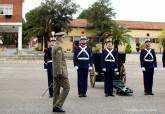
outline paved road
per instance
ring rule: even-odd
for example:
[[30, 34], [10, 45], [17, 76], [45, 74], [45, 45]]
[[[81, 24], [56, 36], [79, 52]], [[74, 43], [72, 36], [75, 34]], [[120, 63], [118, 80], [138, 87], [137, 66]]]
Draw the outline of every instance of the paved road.
[[[67, 114], [165, 114], [165, 74], [164, 76], [165, 71], [156, 71], [154, 81], [154, 90], [155, 96], [144, 96], [143, 91], [142, 74], [139, 68], [138, 64], [132, 63], [126, 64], [127, 72], [127, 85], [132, 88], [134, 92], [133, 96], [121, 96], [117, 95], [113, 98], [111, 97], [105, 98], [103, 91], [103, 82], [96, 83], [96, 88], [89, 87], [88, 94], [88, 98], [77, 98], [77, 82], [76, 73], [73, 68], [72, 62], [68, 61], [69, 76], [71, 84], [71, 90], [68, 98], [63, 108], [67, 110]], [[42, 65], [40, 61], [36, 63], [31, 61], [30, 63], [17, 63], [1, 62], [0, 65], [0, 114], [52, 114], [52, 99], [48, 98], [48, 94], [41, 98], [41, 95], [47, 87], [47, 78]]]

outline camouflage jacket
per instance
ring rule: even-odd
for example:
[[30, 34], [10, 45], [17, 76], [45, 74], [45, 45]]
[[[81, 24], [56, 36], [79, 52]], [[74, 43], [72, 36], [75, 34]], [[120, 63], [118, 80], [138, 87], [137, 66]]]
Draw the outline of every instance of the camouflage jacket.
[[65, 59], [63, 50], [60, 44], [56, 43], [58, 44], [54, 44], [56, 45], [52, 48], [52, 54], [53, 68], [53, 77], [61, 77], [68, 78], [68, 74], [66, 60]]

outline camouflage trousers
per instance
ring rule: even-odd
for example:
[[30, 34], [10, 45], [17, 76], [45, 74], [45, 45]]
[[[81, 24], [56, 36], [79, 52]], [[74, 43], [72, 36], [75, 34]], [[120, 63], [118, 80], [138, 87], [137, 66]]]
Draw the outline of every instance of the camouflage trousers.
[[[65, 101], [66, 97], [67, 97], [70, 90], [70, 86], [68, 78], [60, 77], [54, 77], [53, 82], [53, 87], [54, 91], [53, 96], [54, 94], [53, 101], [53, 107], [59, 106], [62, 107]], [[63, 90], [60, 92], [61, 87]]]

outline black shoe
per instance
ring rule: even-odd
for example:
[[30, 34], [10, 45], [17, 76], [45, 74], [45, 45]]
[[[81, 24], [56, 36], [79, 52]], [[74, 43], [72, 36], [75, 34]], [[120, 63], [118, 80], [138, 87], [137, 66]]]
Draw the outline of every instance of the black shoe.
[[86, 93], [85, 95], [84, 93], [83, 97], [87, 97]]
[[58, 106], [54, 108], [53, 107], [53, 112], [65, 112], [65, 110]]
[[149, 95], [149, 93], [144, 93], [144, 95]]
[[49, 98], [52, 98], [53, 96], [54, 95], [49, 95]]
[[105, 97], [108, 97], [110, 95], [106, 94], [105, 93]]
[[109, 96], [115, 97], [115, 95], [111, 94]]
[[79, 97], [83, 97], [83, 95], [81, 94], [79, 94]]
[[149, 95], [154, 95], [154, 93], [149, 93]]

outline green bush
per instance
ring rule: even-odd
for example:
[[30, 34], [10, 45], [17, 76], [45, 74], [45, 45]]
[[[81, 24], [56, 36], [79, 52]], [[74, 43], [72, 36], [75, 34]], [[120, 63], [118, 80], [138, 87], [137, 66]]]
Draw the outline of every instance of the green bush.
[[140, 49], [142, 49], [146, 46], [143, 44], [142, 44], [140, 45]]
[[132, 51], [130, 43], [129, 45], [128, 43], [125, 49], [125, 53], [131, 53]]
[[100, 49], [96, 47], [94, 48], [93, 49], [93, 53], [100, 53]]
[[42, 51], [42, 48], [40, 42], [37, 47], [36, 46], [35, 51]]
[[163, 39], [162, 38], [161, 43], [164, 49], [165, 47], [165, 39]]

